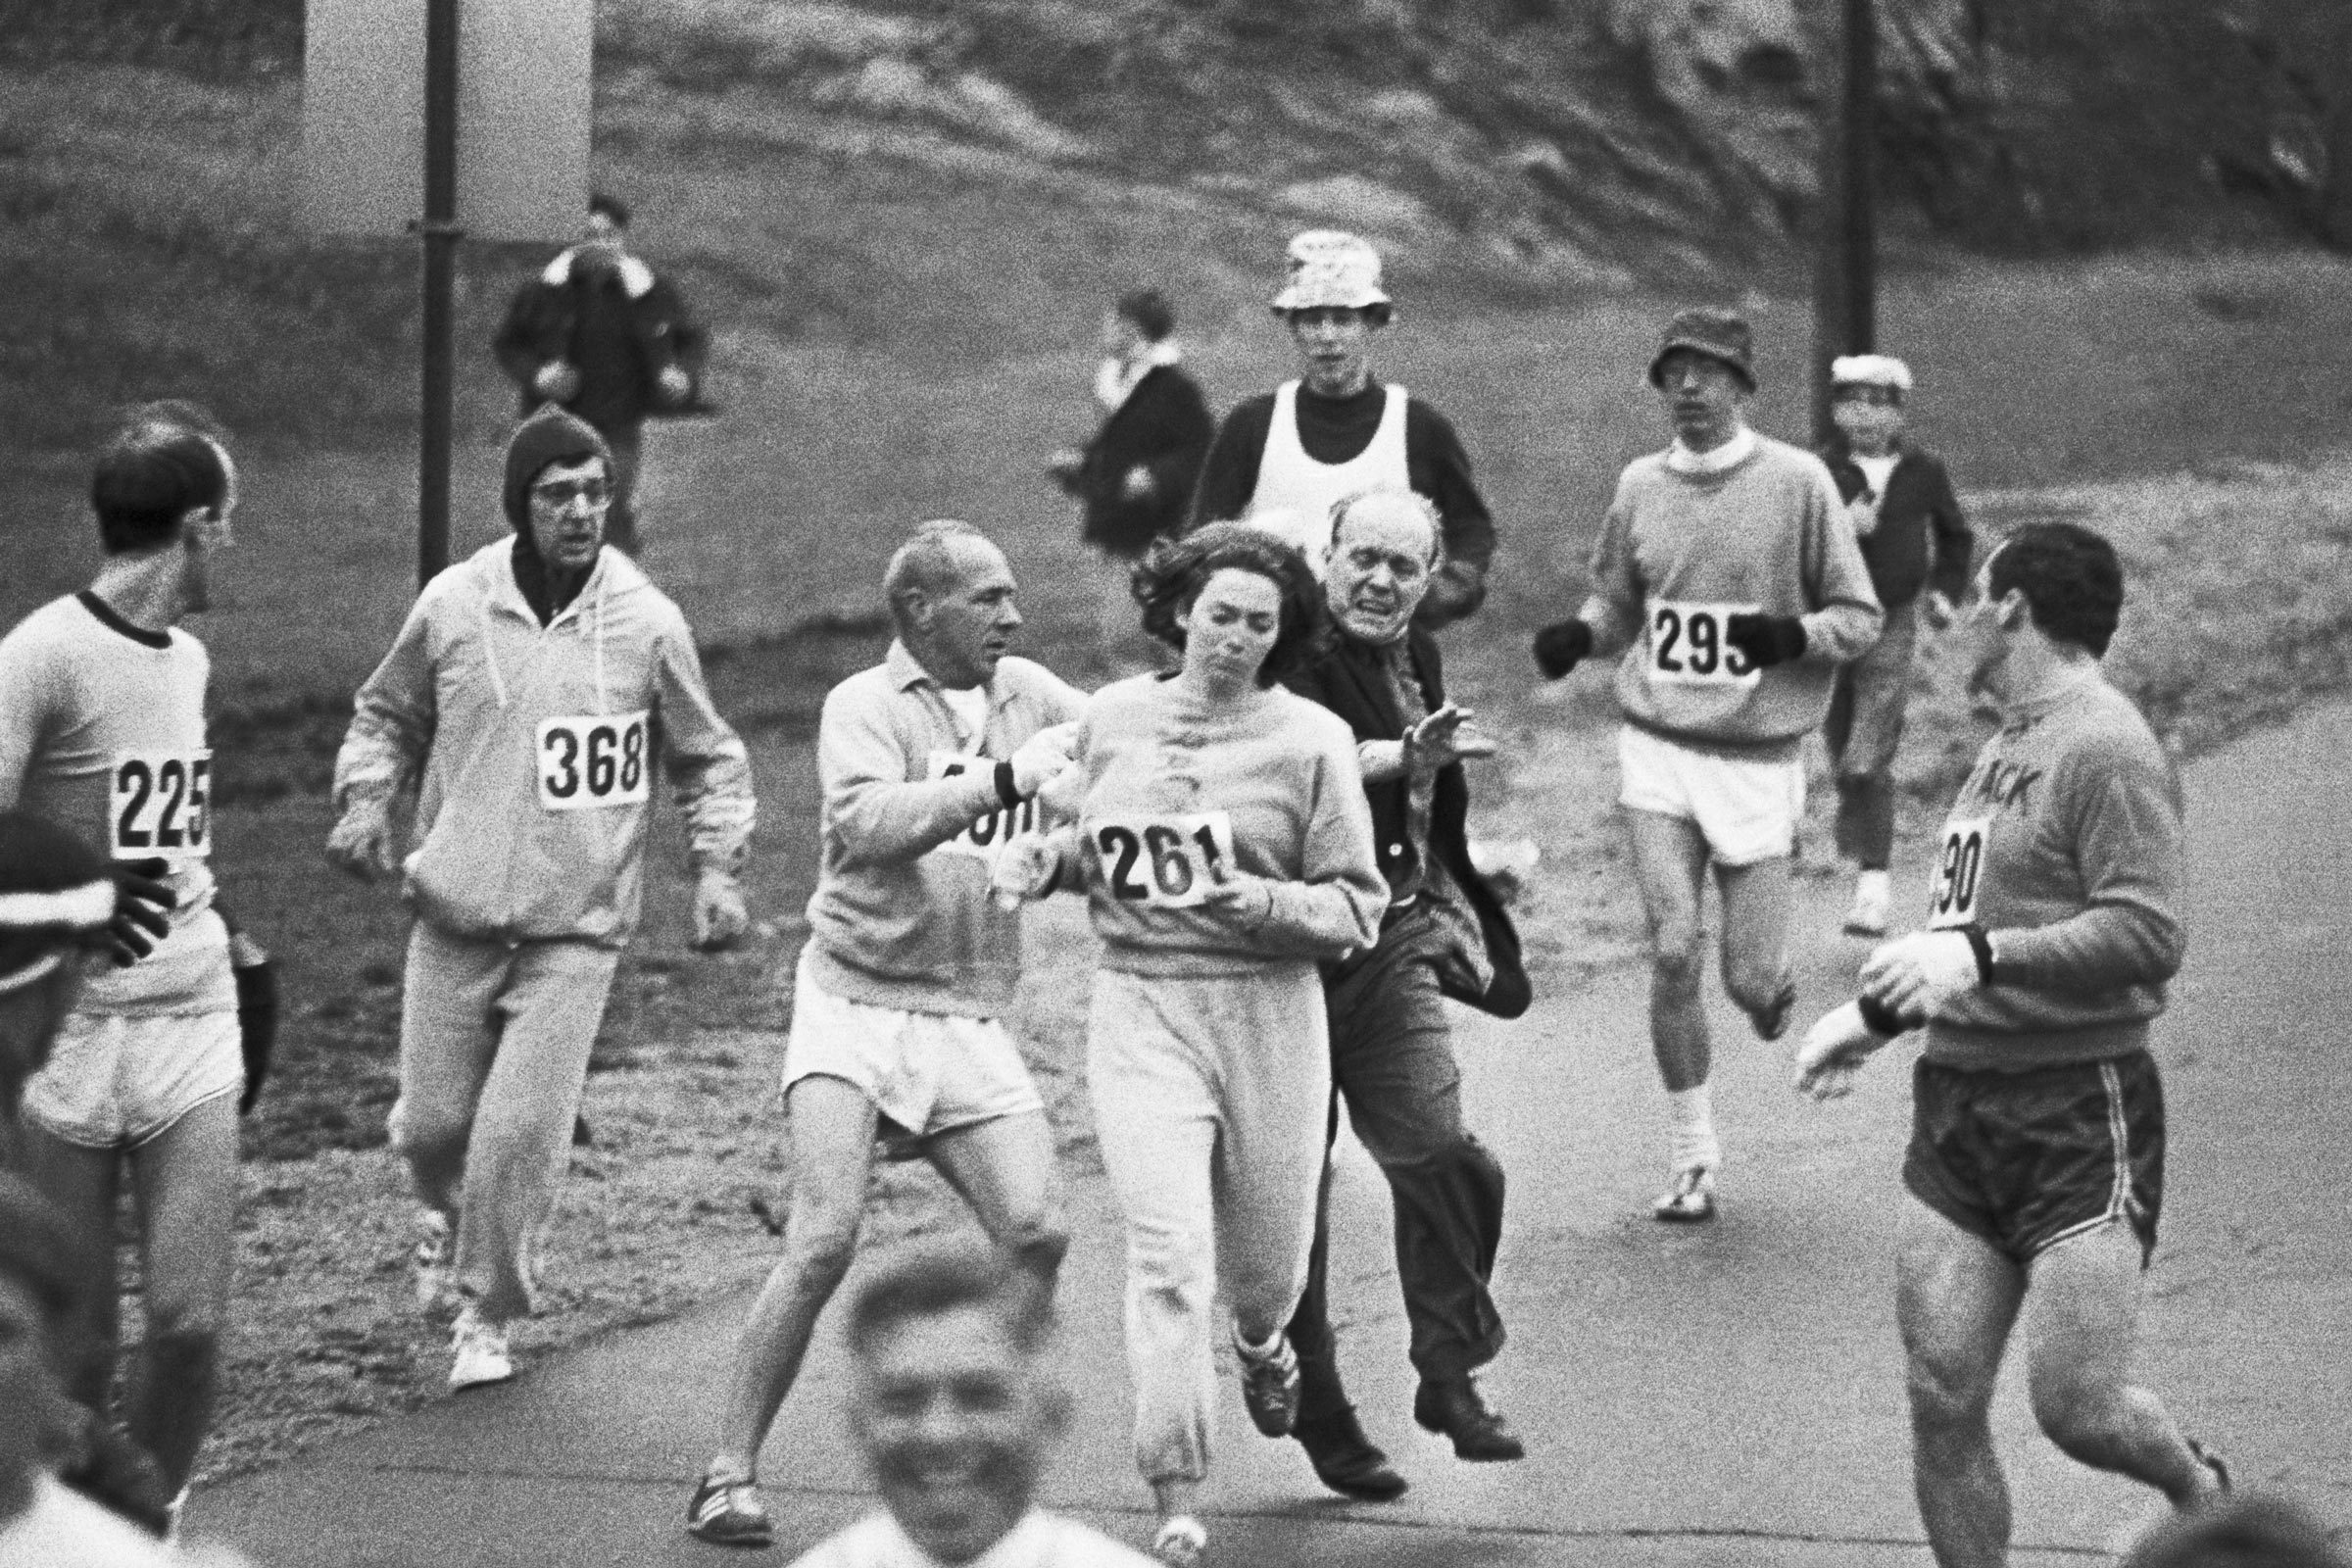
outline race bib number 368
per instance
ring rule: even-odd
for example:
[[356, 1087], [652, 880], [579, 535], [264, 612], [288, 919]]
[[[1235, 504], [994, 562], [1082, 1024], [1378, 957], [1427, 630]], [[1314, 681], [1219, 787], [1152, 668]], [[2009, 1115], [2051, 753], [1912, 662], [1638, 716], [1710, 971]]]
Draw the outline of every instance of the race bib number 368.
[[1653, 682], [1692, 686], [1748, 687], [1758, 683], [1761, 673], [1724, 636], [1734, 614], [1754, 612], [1757, 606], [1721, 603], [1655, 601], [1650, 605], [1647, 630], [1648, 675]]
[[1984, 857], [1992, 825], [1991, 817], [1950, 820], [1944, 827], [1933, 879], [1929, 924], [1931, 929], [1960, 928], [1976, 922]]
[[1110, 896], [1122, 902], [1168, 908], [1188, 907], [1201, 904], [1234, 867], [1230, 815], [1222, 810], [1199, 813], [1103, 817], [1092, 823], [1088, 832]]
[[647, 711], [560, 717], [545, 719], [538, 725], [536, 759], [540, 805], [550, 811], [608, 808], [644, 805], [650, 797]]
[[202, 858], [210, 856], [209, 808], [211, 753], [207, 750], [184, 753], [154, 752], [118, 755], [113, 763], [108, 840], [112, 858], [130, 860], [154, 858]]

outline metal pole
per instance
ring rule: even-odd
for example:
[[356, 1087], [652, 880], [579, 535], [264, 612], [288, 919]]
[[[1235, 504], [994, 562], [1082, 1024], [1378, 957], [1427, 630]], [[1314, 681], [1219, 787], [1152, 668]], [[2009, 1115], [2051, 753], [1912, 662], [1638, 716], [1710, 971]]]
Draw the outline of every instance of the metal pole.
[[1875, 131], [1877, 85], [1877, 32], [1874, 0], [1846, 0], [1845, 15], [1843, 241], [1846, 253], [1846, 353], [1869, 353], [1875, 348]]
[[422, 243], [422, 312], [418, 489], [418, 583], [420, 588], [449, 564], [455, 343], [454, 299], [456, 249], [462, 233], [456, 222], [459, 51], [459, 0], [427, 0], [425, 49], [425, 102]]
[[1820, 198], [1815, 224], [1814, 318], [1811, 411], [1815, 439], [1827, 442], [1836, 432], [1830, 414], [1830, 364], [1835, 357], [1874, 349], [1876, 305], [1872, 138], [1875, 128], [1876, 64], [1875, 0], [1843, 0], [1836, 47], [1825, 64], [1823, 89], [1824, 119], [1820, 133]]

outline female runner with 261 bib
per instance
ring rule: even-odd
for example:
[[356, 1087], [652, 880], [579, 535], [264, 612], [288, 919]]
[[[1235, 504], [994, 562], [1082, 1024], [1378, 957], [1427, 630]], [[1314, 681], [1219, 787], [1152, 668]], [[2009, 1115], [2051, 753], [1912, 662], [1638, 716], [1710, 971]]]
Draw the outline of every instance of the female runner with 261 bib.
[[1216, 524], [1154, 550], [1134, 578], [1146, 629], [1183, 653], [1178, 671], [1117, 683], [1096, 694], [1081, 730], [1083, 800], [1076, 828], [1008, 852], [998, 863], [999, 890], [1034, 898], [1063, 879], [1086, 886], [1102, 951], [1091, 1005], [1088, 1068], [1102, 1147], [1128, 1224], [1127, 1337], [1137, 1394], [1136, 1455], [1161, 1516], [1153, 1552], [1168, 1563], [1194, 1563], [1206, 1544], [1193, 1501], [1206, 1467], [1214, 1393], [1210, 1305], [1220, 1281], [1234, 1311], [1233, 1337], [1252, 1423], [1271, 1437], [1288, 1433], [1299, 1398], [1297, 1360], [1283, 1332], [1305, 1282], [1330, 1089], [1325, 1011], [1317, 962], [1374, 943], [1387, 897], [1349, 729], [1330, 711], [1274, 684], [1312, 648], [1321, 595], [1301, 556], [1277, 537], [1241, 524]]

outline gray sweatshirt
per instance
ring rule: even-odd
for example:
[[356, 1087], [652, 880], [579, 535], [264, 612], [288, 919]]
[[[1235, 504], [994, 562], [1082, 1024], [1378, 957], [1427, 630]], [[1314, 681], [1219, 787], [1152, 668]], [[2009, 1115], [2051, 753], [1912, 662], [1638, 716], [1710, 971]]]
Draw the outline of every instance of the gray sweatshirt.
[[[1870, 649], [1884, 619], [1863, 559], [1826, 466], [1811, 454], [1771, 438], [1742, 434], [1754, 449], [1742, 460], [1715, 473], [1681, 471], [1660, 452], [1634, 461], [1621, 476], [1592, 559], [1592, 598], [1585, 610], [1599, 655], [1624, 650], [1614, 687], [1627, 721], [1681, 742], [1744, 755], [1792, 755], [1800, 738], [1826, 716], [1836, 666]], [[1740, 612], [1799, 617], [1807, 636], [1807, 653], [1795, 661], [1755, 672], [1722, 643], [1723, 620]]]
[[1939, 845], [1930, 914], [1932, 926], [1978, 924], [1991, 937], [1997, 981], [1939, 1008], [1927, 1029], [1927, 1055], [1955, 1067], [2011, 1071], [2121, 1056], [2145, 1046], [2149, 1021], [2165, 1010], [2166, 984], [2180, 966], [2186, 940], [2178, 918], [2183, 864], [2181, 796], [2173, 766], [2136, 708], [2097, 673], [2005, 718], [2001, 730], [1985, 745], [1950, 811]]
[[828, 694], [820, 720], [816, 759], [822, 795], [819, 878], [808, 907], [814, 977], [827, 993], [872, 1005], [947, 1015], [992, 1017], [1010, 1011], [1021, 968], [1020, 914], [996, 907], [988, 893], [990, 858], [1008, 835], [1040, 831], [1036, 802], [1006, 810], [994, 783], [994, 766], [1039, 731], [1078, 716], [1087, 699], [1036, 662], [1006, 656], [988, 685], [988, 710], [982, 733], [967, 733], [931, 677], [902, 645], [894, 642], [883, 663], [849, 677]]
[[[1212, 976], [1263, 972], [1268, 966], [1332, 958], [1375, 942], [1390, 893], [1375, 857], [1373, 827], [1349, 727], [1330, 710], [1279, 687], [1252, 691], [1239, 704], [1209, 710], [1173, 679], [1143, 675], [1098, 691], [1082, 727], [1084, 790], [1077, 834], [1064, 837], [1064, 863], [1084, 879], [1106, 968], [1151, 975]], [[1272, 905], [1255, 920], [1226, 915], [1193, 902], [1216, 864], [1272, 881]]]

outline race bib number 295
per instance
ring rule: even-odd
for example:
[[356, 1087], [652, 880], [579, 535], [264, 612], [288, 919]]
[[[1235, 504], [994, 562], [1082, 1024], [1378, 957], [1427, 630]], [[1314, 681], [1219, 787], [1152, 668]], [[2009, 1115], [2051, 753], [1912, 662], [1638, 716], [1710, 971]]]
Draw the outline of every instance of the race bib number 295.
[[108, 840], [112, 858], [133, 860], [155, 858], [202, 858], [210, 856], [209, 819], [210, 751], [183, 753], [160, 752], [118, 755], [113, 763]]
[[1654, 682], [1683, 685], [1747, 687], [1758, 683], [1761, 674], [1725, 636], [1732, 615], [1755, 611], [1754, 605], [1655, 601], [1648, 610], [1648, 677]]
[[644, 805], [650, 797], [647, 710], [626, 713], [555, 717], [541, 721], [537, 733], [537, 777], [540, 805], [550, 811], [609, 808]]
[[1114, 899], [1159, 907], [1186, 907], [1200, 905], [1234, 867], [1232, 832], [1229, 814], [1222, 810], [1155, 816], [1102, 817], [1091, 823], [1090, 841], [1099, 858], [1105, 887]]

